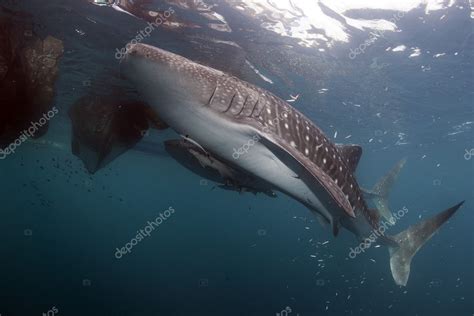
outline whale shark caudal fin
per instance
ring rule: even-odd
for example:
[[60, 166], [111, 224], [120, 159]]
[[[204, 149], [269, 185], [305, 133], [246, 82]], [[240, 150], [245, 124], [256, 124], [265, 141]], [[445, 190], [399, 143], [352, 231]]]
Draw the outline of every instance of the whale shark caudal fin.
[[390, 264], [392, 275], [397, 285], [406, 286], [410, 272], [410, 266], [412, 259], [419, 249], [437, 232], [441, 225], [445, 223], [459, 208], [464, 202], [464, 200], [458, 204], [441, 212], [434, 216], [418, 223], [410, 227], [404, 231], [394, 236], [389, 237], [398, 243], [398, 247], [389, 246], [390, 260]]
[[391, 189], [397, 179], [400, 172], [406, 162], [406, 158], [403, 158], [383, 177], [375, 184], [372, 190], [368, 190], [362, 189], [365, 197], [372, 200], [376, 207], [379, 212], [385, 219], [390, 221], [392, 218], [388, 202], [388, 197]]

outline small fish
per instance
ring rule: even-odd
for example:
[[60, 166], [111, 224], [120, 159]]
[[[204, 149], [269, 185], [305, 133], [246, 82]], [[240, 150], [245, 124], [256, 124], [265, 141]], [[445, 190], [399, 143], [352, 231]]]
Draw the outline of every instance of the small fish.
[[290, 94], [290, 99], [286, 100], [286, 101], [291, 103], [296, 101], [296, 99], [297, 101], [300, 95], [298, 94], [295, 96], [294, 96]]

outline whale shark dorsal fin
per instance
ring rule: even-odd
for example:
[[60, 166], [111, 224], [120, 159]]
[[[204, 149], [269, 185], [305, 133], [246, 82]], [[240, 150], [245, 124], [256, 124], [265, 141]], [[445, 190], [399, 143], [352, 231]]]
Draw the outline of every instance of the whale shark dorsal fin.
[[395, 164], [395, 166], [384, 176], [377, 182], [371, 190], [361, 189], [365, 197], [372, 200], [376, 208], [380, 213], [386, 220], [392, 220], [392, 215], [389, 208], [388, 200], [390, 191], [398, 178], [401, 170], [405, 164], [407, 160], [405, 157]]
[[340, 144], [336, 144], [337, 147], [339, 151], [345, 160], [345, 162], [350, 170], [354, 173], [356, 169], [362, 154], [362, 147], [358, 145], [352, 144], [346, 145]]

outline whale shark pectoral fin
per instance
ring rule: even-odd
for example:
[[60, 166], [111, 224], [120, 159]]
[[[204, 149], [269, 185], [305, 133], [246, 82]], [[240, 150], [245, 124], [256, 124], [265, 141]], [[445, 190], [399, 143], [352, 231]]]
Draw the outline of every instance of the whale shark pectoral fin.
[[349, 216], [355, 218], [354, 210], [345, 194], [332, 178], [328, 175], [320, 168], [300, 152], [284, 141], [276, 140], [264, 134], [261, 135], [261, 143], [265, 145], [269, 149], [282, 161], [289, 166], [295, 169], [304, 169], [300, 171], [305, 171], [322, 186], [339, 207], [343, 209]]
[[348, 145], [336, 144], [336, 146], [343, 157], [347, 164], [349, 169], [354, 173], [355, 172], [361, 157], [362, 153], [362, 147], [358, 145], [354, 145], [352, 144]]
[[404, 231], [392, 237], [399, 246], [395, 247], [389, 246], [390, 260], [390, 264], [392, 275], [397, 285], [406, 286], [410, 272], [410, 265], [414, 256], [418, 251], [438, 230], [460, 207], [465, 202], [463, 201], [452, 207], [447, 209], [428, 219], [420, 222], [410, 227]]

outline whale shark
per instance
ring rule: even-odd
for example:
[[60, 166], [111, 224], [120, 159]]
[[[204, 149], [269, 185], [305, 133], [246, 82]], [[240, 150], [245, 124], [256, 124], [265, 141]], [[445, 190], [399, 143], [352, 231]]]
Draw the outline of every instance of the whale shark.
[[[227, 164], [245, 172], [301, 203], [331, 227], [336, 237], [341, 227], [353, 233], [359, 240], [363, 240], [380, 226], [380, 214], [378, 210], [369, 208], [355, 176], [355, 170], [362, 154], [362, 148], [357, 145], [340, 145], [332, 143], [319, 127], [302, 113], [271, 92], [221, 71], [195, 62], [177, 54], [152, 46], [140, 43], [131, 47], [120, 64], [120, 72], [133, 83], [143, 101], [150, 105], [160, 119], [176, 132]], [[393, 236], [382, 234], [377, 241], [388, 247], [390, 255], [390, 267], [395, 284], [406, 286], [410, 272], [410, 267], [413, 256], [461, 206], [461, 202]]]

